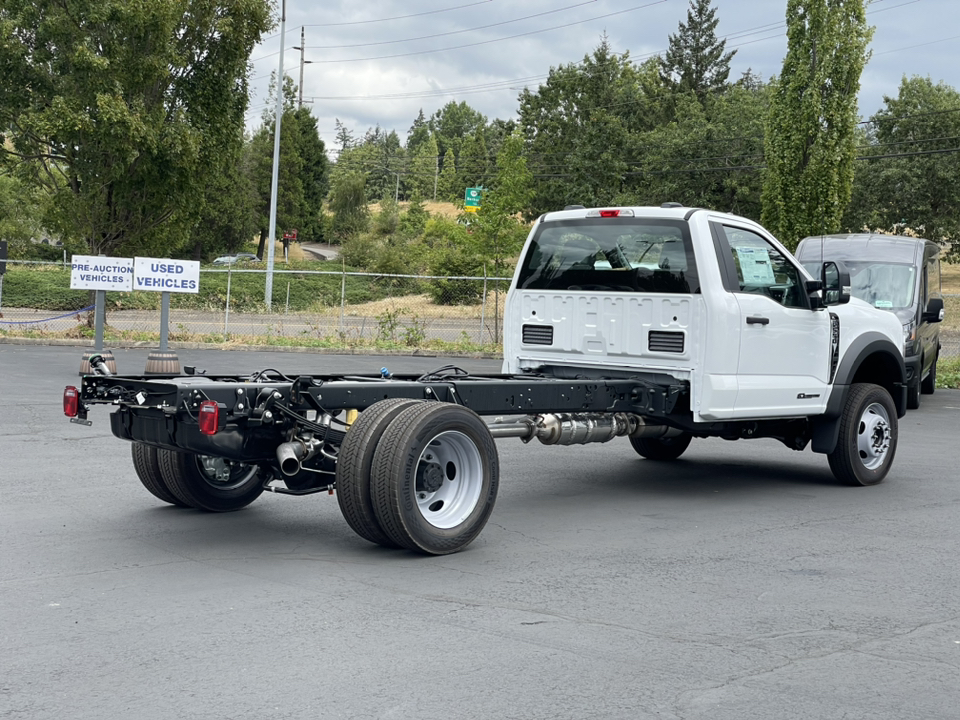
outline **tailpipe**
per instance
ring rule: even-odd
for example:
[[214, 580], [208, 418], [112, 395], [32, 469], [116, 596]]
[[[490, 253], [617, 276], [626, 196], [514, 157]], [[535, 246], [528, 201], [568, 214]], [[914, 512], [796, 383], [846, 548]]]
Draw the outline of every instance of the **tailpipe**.
[[293, 477], [299, 473], [303, 462], [317, 454], [322, 446], [322, 442], [312, 438], [297, 438], [292, 441], [281, 444], [277, 449], [276, 455], [281, 472], [288, 477]]

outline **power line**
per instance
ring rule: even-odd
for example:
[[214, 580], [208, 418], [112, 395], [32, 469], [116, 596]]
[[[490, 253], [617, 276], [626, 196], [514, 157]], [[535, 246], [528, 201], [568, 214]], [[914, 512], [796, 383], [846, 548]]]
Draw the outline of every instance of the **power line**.
[[368, 47], [409, 42], [466, 33], [493, 28], [547, 15], [565, 11], [597, 2], [597, 0], [587, 0], [576, 4], [523, 17], [476, 27], [405, 39], [391, 40], [369, 43], [322, 46], [307, 46], [308, 49], [338, 49]]
[[669, 0], [655, 0], [646, 4], [574, 22], [547, 28], [531, 31], [510, 36], [455, 46], [381, 56], [335, 60], [324, 60], [312, 61], [316, 64], [329, 64], [389, 59], [442, 52], [480, 46], [528, 36], [579, 25], [584, 23], [607, 18], [662, 4]]

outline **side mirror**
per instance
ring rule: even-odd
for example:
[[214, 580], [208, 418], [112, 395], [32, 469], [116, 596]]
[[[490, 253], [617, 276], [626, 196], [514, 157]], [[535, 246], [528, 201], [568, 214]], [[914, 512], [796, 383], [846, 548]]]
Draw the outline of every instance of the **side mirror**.
[[931, 298], [925, 310], [922, 314], [921, 319], [922, 322], [941, 322], [944, 318], [944, 302], [942, 298]]
[[851, 295], [851, 284], [849, 272], [842, 261], [829, 261], [822, 264], [821, 281], [823, 289], [823, 306], [845, 304], [849, 302]]
[[810, 300], [811, 308], [814, 310], [825, 306], [822, 301], [820, 292], [823, 288], [823, 283], [819, 280], [806, 280], [804, 283], [804, 289]]

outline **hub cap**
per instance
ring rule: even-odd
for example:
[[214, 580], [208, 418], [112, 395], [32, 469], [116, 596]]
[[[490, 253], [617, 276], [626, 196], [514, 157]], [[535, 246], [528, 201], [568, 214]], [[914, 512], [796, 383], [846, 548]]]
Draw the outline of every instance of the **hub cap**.
[[861, 461], [866, 469], [872, 470], [876, 469], [882, 465], [889, 450], [891, 439], [890, 419], [885, 408], [880, 403], [873, 403], [866, 407], [860, 419], [859, 424], [857, 438], [858, 451]]

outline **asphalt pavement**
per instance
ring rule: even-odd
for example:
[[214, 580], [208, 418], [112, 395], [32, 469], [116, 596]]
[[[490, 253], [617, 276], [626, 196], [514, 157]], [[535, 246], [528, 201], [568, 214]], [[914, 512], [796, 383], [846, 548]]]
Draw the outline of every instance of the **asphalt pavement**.
[[[330, 495], [264, 496], [243, 511], [218, 515], [166, 506], [144, 491], [133, 471], [128, 444], [110, 435], [107, 408], [94, 408], [92, 428], [69, 423], [62, 415], [61, 389], [76, 382], [82, 348], [0, 345], [0, 718], [59, 719], [165, 718], [536, 719], [770, 720], [788, 718], [955, 720], [960, 706], [960, 479], [953, 453], [960, 424], [960, 391], [939, 391], [902, 419], [896, 463], [884, 484], [870, 488], [846, 488], [834, 482], [823, 456], [789, 450], [773, 441], [695, 440], [681, 460], [664, 464], [641, 460], [623, 439], [604, 445], [553, 447], [500, 440], [501, 490], [491, 520], [477, 540], [460, 554], [433, 558], [371, 545], [351, 532]], [[180, 361], [216, 372], [245, 372], [270, 366], [289, 373], [421, 371], [449, 363], [449, 359], [181, 350]], [[120, 372], [141, 373], [148, 350], [116, 350]], [[473, 372], [497, 372], [498, 360], [455, 361]]]

